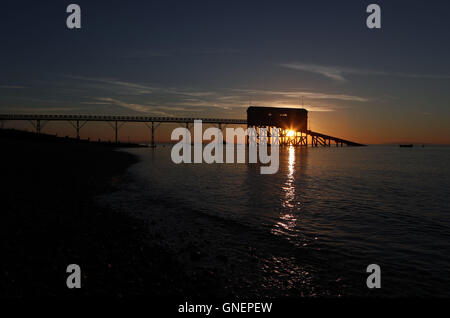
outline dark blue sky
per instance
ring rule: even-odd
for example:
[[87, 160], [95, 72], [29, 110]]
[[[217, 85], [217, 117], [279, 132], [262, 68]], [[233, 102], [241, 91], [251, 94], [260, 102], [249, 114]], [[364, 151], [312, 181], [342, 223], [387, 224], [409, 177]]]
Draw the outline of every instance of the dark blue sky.
[[[450, 3], [445, 1], [144, 1], [73, 1], [82, 7], [82, 30], [66, 29], [66, 8], [70, 1], [2, 1], [0, 24], [1, 45], [0, 74], [0, 112], [19, 112], [123, 114], [138, 114], [242, 118], [249, 103], [270, 106], [298, 106], [300, 95], [311, 112], [312, 125], [324, 132], [338, 131], [340, 135], [376, 142], [389, 141], [392, 135], [405, 140], [419, 140], [425, 142], [450, 142], [450, 60]], [[380, 4], [382, 11], [382, 30], [371, 30], [366, 27], [366, 6], [371, 3]]]

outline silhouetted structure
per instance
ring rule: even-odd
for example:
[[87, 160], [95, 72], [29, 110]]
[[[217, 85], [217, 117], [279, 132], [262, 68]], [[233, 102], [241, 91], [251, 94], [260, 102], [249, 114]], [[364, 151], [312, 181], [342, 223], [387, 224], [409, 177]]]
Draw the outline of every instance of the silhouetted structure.
[[308, 113], [306, 109], [300, 108], [278, 108], [270, 107], [252, 106], [247, 109], [247, 125], [257, 127], [274, 127], [293, 131], [306, 132], [307, 130]]
[[[220, 130], [225, 125], [229, 124], [234, 125], [246, 125], [250, 127], [256, 128], [256, 139], [258, 143], [261, 137], [260, 133], [265, 131], [264, 129], [276, 128], [280, 129], [279, 139], [280, 145], [299, 146], [307, 146], [309, 137], [311, 146], [331, 146], [332, 141], [338, 146], [364, 146], [361, 144], [315, 132], [308, 130], [308, 110], [301, 108], [283, 108], [252, 106], [247, 109], [247, 119], [200, 118], [196, 117], [189, 118], [183, 117], [161, 117], [139, 116], [115, 116], [93, 115], [65, 115], [11, 114], [0, 114], [0, 126], [5, 121], [29, 121], [35, 129], [36, 133], [40, 134], [46, 123], [50, 121], [67, 121], [76, 129], [76, 138], [80, 139], [80, 131], [87, 122], [106, 122], [110, 125], [114, 132], [115, 142], [119, 143], [119, 130], [125, 123], [134, 122], [143, 123], [150, 129], [151, 135], [151, 145], [155, 146], [154, 136], [156, 128], [162, 123], [184, 123], [189, 130], [189, 125], [200, 119], [204, 124], [217, 124]], [[268, 132], [268, 142], [271, 143], [273, 137]]]
[[364, 146], [361, 144], [357, 143], [308, 130], [308, 110], [301, 108], [280, 108], [272, 107], [252, 106], [247, 109], [247, 123], [248, 127], [253, 127], [256, 131], [256, 136], [252, 136], [257, 142], [261, 142], [263, 136], [269, 143], [273, 143], [274, 136], [270, 136], [272, 128], [279, 128], [279, 144], [287, 146], [308, 146], [308, 137], [310, 138], [312, 146], [331, 146], [332, 140], [338, 146]]

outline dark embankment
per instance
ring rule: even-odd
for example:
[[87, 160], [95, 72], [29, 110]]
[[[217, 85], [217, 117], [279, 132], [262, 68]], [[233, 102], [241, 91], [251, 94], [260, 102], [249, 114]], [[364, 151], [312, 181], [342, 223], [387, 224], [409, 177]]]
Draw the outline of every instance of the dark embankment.
[[[2, 259], [0, 267], [0, 296], [19, 297], [36, 296], [40, 297], [51, 296], [63, 297], [100, 295], [105, 296], [132, 296], [136, 295], [157, 296], [210, 296], [215, 283], [193, 281], [184, 276], [182, 268], [167, 252], [160, 248], [157, 241], [147, 236], [147, 225], [144, 221], [135, 219], [124, 213], [102, 209], [97, 206], [92, 198], [97, 194], [114, 190], [114, 186], [123, 181], [125, 169], [136, 160], [131, 154], [115, 151], [115, 147], [48, 136], [37, 136], [33, 134], [8, 130], [0, 130], [2, 198], [1, 202], [0, 227]], [[77, 290], [66, 288], [66, 267], [70, 264], [79, 264], [82, 271], [82, 288]]]

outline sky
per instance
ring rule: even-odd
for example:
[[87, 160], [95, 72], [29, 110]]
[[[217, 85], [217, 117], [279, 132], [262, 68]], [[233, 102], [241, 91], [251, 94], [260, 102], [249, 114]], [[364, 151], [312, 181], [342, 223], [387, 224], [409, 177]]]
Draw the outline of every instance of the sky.
[[[337, 1], [233, 1], [95, 1], [6, 1], [1, 3], [0, 30], [0, 113], [86, 114], [234, 118], [246, 118], [246, 108], [250, 105], [285, 107], [306, 107], [309, 111], [311, 130], [367, 144], [406, 142], [450, 144], [450, 1], [363, 1], [359, 0]], [[109, 125], [89, 123], [82, 130], [82, 137], [113, 139], [113, 132]], [[145, 141], [150, 135], [144, 125], [128, 124], [121, 129], [121, 137]], [[81, 29], [67, 29], [66, 24], [66, 8], [71, 2], [81, 6]], [[366, 8], [371, 2], [381, 6], [381, 29], [368, 29]], [[74, 129], [67, 123], [48, 123], [43, 132], [74, 135]], [[158, 130], [157, 140], [167, 140], [174, 125], [162, 125]], [[5, 127], [33, 128], [27, 123], [5, 123]]]

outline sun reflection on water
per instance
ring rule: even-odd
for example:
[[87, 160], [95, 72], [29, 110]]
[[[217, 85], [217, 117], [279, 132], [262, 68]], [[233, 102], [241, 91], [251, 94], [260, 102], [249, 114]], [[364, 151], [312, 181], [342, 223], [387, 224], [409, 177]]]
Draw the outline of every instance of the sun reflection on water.
[[297, 222], [297, 203], [295, 199], [296, 195], [295, 188], [295, 179], [294, 175], [295, 171], [295, 147], [290, 146], [289, 151], [287, 164], [287, 170], [286, 179], [282, 186], [283, 197], [281, 199], [281, 204], [282, 208], [283, 208], [278, 221], [272, 231], [275, 234], [281, 234], [289, 236], [290, 232], [294, 230], [296, 226]]

